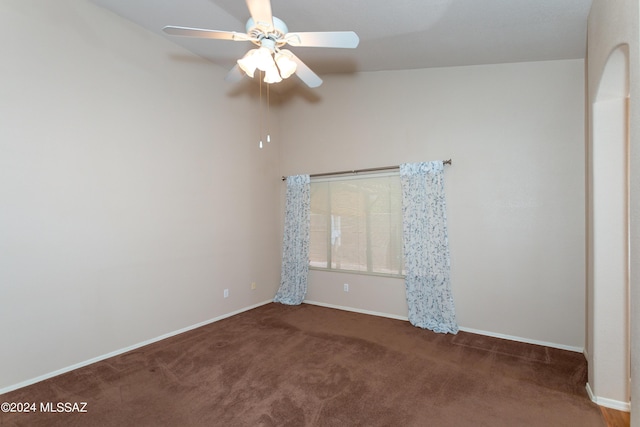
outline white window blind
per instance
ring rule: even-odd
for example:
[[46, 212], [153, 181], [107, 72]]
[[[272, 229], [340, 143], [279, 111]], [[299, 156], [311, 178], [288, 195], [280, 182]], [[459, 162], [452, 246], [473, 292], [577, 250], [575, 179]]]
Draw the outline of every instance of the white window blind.
[[311, 179], [311, 208], [310, 267], [335, 270], [340, 270], [374, 274], [403, 275], [404, 271], [402, 252], [402, 222], [400, 178], [398, 173], [379, 173], [356, 176]]

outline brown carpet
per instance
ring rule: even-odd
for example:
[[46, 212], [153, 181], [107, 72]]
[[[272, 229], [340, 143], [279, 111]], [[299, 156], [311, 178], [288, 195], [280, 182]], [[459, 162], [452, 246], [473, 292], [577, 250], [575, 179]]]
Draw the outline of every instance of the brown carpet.
[[[461, 332], [456, 336], [439, 334], [413, 327], [407, 322], [309, 305], [293, 306], [269, 304], [258, 308], [1, 396], [0, 402], [37, 402], [37, 413], [0, 413], [1, 426], [529, 426], [605, 426], [599, 408], [589, 400], [585, 391], [586, 363], [582, 354]], [[41, 402], [87, 403], [85, 413], [41, 413]]]

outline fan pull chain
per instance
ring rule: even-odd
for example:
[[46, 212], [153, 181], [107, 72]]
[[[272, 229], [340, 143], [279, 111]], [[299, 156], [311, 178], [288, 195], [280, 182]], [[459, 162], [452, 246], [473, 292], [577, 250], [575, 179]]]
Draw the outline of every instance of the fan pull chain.
[[262, 74], [260, 70], [259, 73], [259, 148], [261, 149], [263, 148], [262, 133]]
[[270, 86], [271, 85], [267, 84], [267, 90], [266, 88], [267, 98], [267, 107], [266, 128], [267, 132], [266, 139], [267, 143], [270, 143], [271, 140], [269, 130], [270, 109]]

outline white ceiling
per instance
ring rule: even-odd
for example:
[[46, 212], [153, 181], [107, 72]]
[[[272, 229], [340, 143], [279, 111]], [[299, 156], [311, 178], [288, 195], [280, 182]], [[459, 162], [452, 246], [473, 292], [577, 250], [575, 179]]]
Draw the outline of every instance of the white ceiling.
[[[361, 37], [358, 49], [291, 48], [297, 56], [318, 74], [436, 67], [531, 61], [584, 58], [586, 51], [586, 23], [592, 0], [289, 0], [272, 0], [272, 14], [285, 21], [290, 31], [354, 31]], [[232, 69], [237, 59], [254, 46], [249, 42], [197, 39], [169, 36], [161, 31], [164, 26], [171, 25], [244, 32], [249, 13], [244, 0], [89, 0], [148, 29], [225, 68]]]

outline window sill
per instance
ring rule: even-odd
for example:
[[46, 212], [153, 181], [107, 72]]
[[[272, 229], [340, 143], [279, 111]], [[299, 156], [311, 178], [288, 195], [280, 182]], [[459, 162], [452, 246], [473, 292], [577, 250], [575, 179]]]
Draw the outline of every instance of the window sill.
[[384, 273], [370, 272], [353, 270], [333, 269], [318, 267], [309, 266], [309, 270], [328, 272], [341, 273], [361, 275], [384, 277], [399, 279], [404, 279], [406, 275]]

